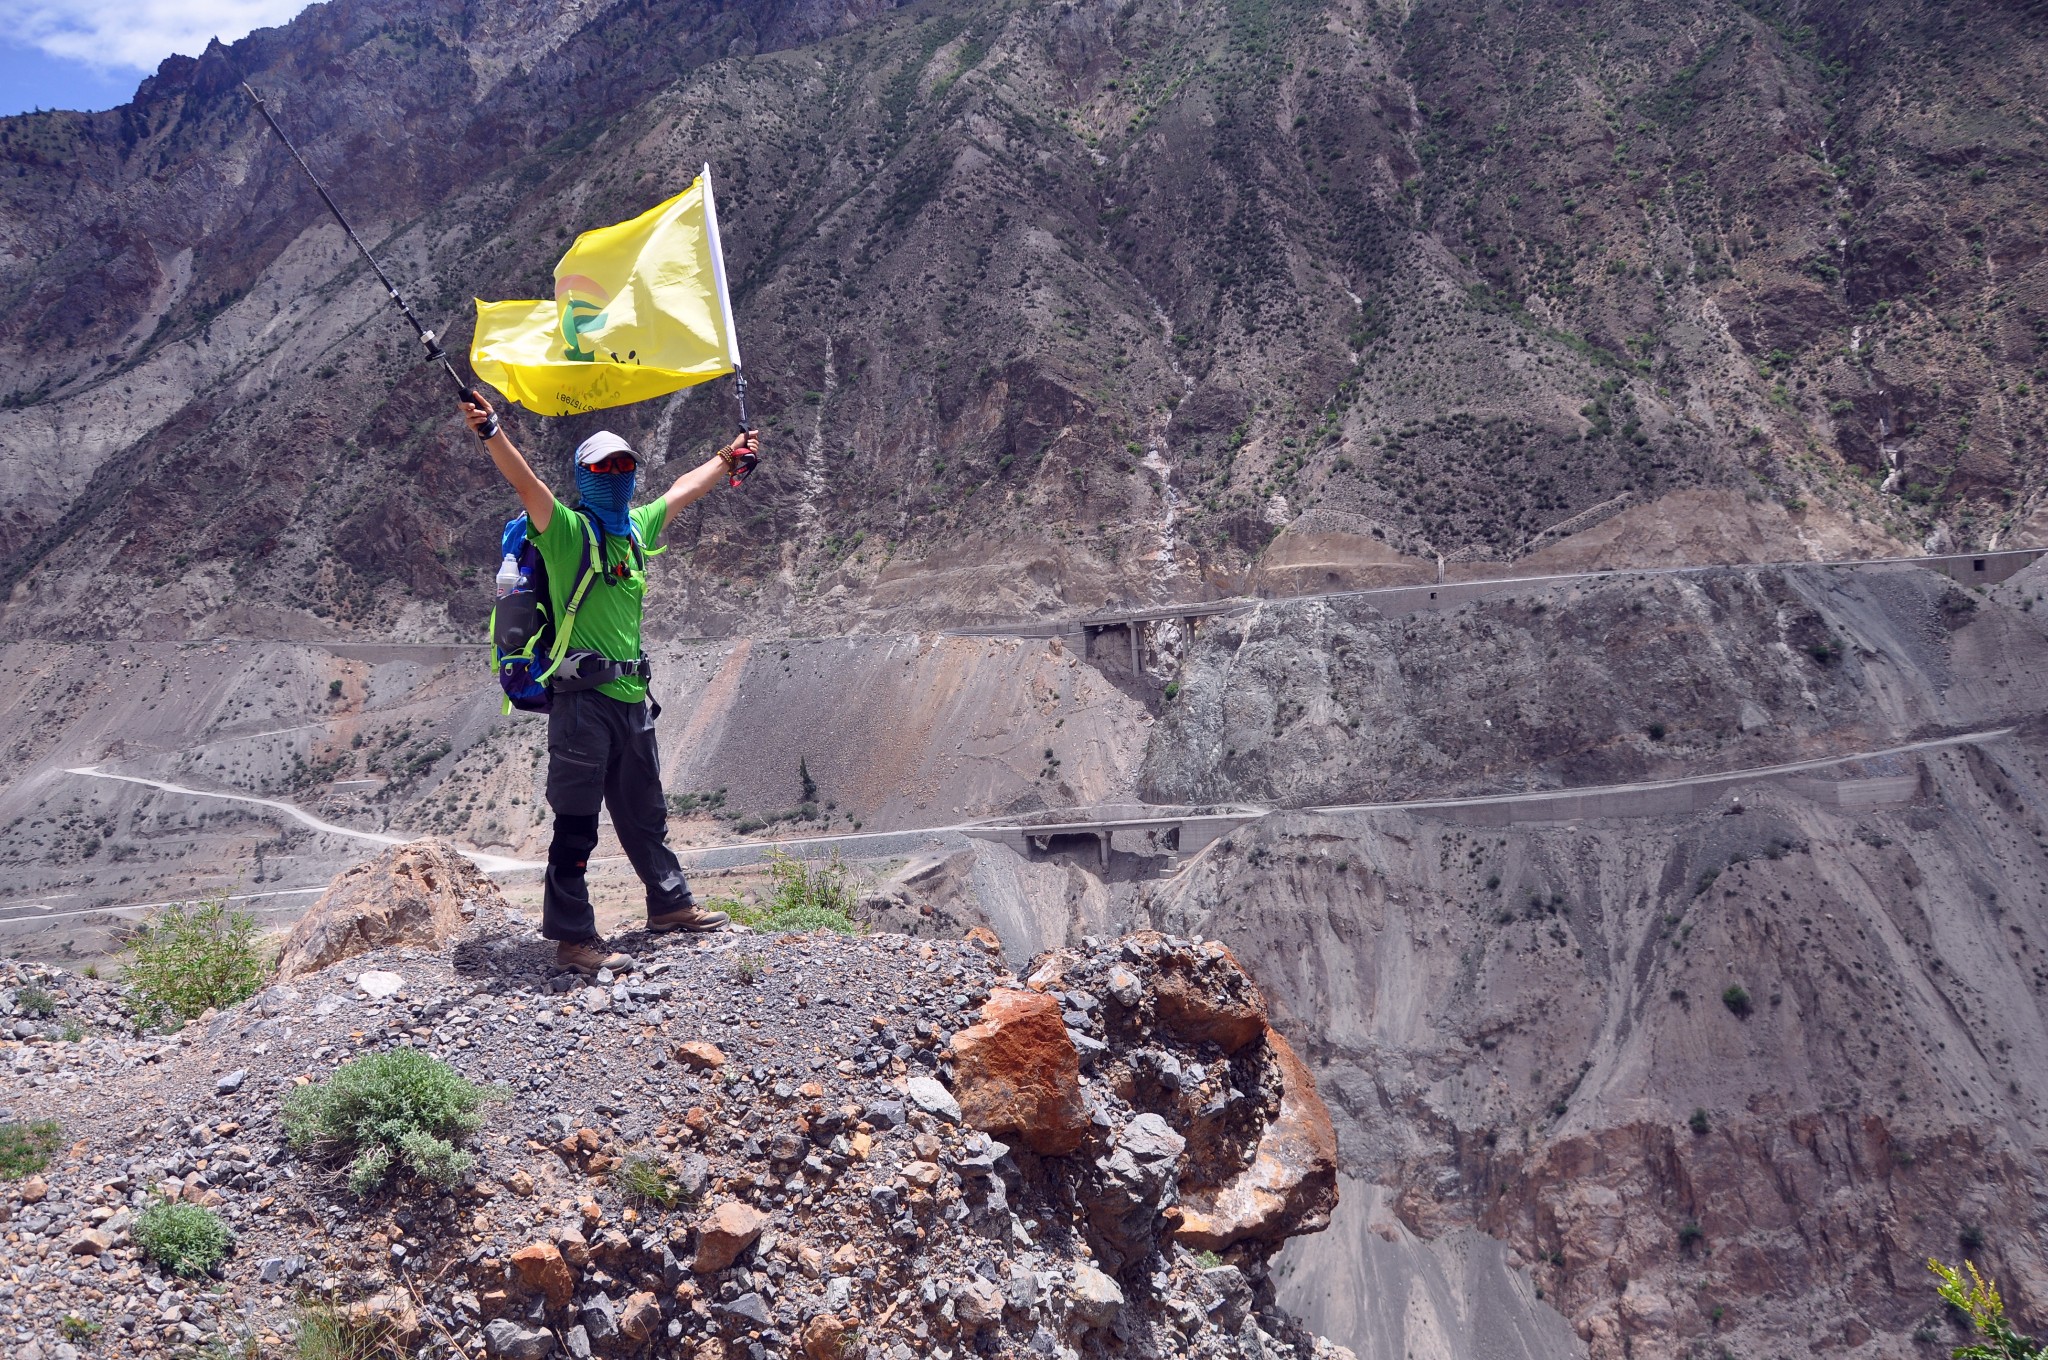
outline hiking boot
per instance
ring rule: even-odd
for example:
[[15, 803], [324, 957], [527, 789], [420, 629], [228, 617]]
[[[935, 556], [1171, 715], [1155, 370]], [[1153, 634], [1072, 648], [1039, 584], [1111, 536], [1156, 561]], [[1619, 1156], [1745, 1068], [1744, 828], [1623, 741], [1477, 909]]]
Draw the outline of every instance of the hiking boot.
[[631, 956], [611, 950], [602, 937], [593, 937], [587, 940], [558, 942], [555, 960], [557, 967], [591, 978], [601, 970], [608, 969], [616, 973], [633, 965]]
[[691, 902], [678, 909], [658, 914], [650, 913], [647, 922], [648, 932], [655, 933], [677, 931], [708, 932], [720, 929], [729, 924], [727, 913], [703, 909]]

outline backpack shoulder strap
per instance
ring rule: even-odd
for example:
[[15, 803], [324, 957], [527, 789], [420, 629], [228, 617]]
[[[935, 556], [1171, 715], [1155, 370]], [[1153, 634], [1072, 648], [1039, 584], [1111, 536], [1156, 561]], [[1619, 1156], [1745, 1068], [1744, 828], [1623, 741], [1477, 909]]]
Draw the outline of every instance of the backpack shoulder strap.
[[536, 680], [544, 685], [559, 667], [569, 650], [578, 612], [590, 587], [597, 577], [602, 557], [601, 542], [593, 521], [589, 516], [577, 512], [577, 520], [583, 532], [583, 542], [577, 579], [565, 603], [563, 618], [558, 622], [553, 643], [549, 650], [549, 664]]

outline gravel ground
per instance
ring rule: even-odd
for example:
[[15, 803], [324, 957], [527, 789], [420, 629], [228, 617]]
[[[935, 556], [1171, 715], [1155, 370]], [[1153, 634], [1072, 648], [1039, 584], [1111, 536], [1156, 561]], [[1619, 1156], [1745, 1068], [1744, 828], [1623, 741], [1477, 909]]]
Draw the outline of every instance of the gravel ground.
[[[550, 945], [492, 911], [447, 952], [384, 949], [284, 984], [167, 1037], [134, 1035], [110, 983], [35, 965], [0, 965], [0, 1001], [33, 982], [58, 1000], [49, 1019], [0, 1013], [0, 1119], [58, 1119], [66, 1147], [43, 1174], [0, 1188], [0, 1347], [23, 1360], [93, 1354], [285, 1354], [305, 1299], [327, 1297], [388, 1328], [407, 1355], [673, 1355], [712, 1360], [772, 1356], [1340, 1355], [1273, 1309], [1265, 1266], [1278, 1241], [1198, 1256], [1157, 1234], [1173, 1195], [1170, 1159], [1147, 1184], [1116, 1182], [1112, 1153], [1132, 1145], [1138, 1088], [1122, 1045], [1145, 1036], [1085, 993], [1056, 994], [1085, 1057], [1089, 1139], [1074, 1155], [1040, 1157], [963, 1126], [949, 1089], [951, 1035], [975, 1021], [992, 988], [1022, 985], [980, 944], [879, 935], [619, 937], [636, 966], [592, 984], [553, 973]], [[472, 1146], [476, 1167], [447, 1190], [401, 1177], [359, 1200], [337, 1166], [290, 1150], [278, 1121], [283, 1096], [364, 1052], [414, 1046], [503, 1091]], [[167, 1279], [132, 1244], [132, 1217], [159, 1195], [213, 1206], [237, 1233], [233, 1254], [209, 1279]], [[622, 1159], [651, 1157], [687, 1195], [674, 1209], [633, 1202], [618, 1185]], [[1198, 1076], [1207, 1057], [1218, 1110], [1232, 1070], [1218, 1052], [1182, 1054]], [[1231, 1108], [1256, 1114], [1271, 1098], [1248, 1079]], [[1117, 1217], [1140, 1228], [1108, 1250], [1096, 1225]], [[1113, 944], [1069, 973], [1103, 972], [1118, 955]], [[99, 1331], [89, 1342], [59, 1329], [68, 1315]], [[1132, 1061], [1157, 1077], [1158, 1038]], [[736, 1259], [712, 1270], [723, 1241]]]

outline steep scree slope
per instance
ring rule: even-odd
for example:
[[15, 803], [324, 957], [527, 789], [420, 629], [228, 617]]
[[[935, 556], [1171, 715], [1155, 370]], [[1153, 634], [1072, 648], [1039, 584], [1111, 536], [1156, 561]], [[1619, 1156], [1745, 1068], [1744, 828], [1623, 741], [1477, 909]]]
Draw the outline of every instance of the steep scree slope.
[[1329, 1235], [1290, 1253], [1287, 1297], [1316, 1326], [1363, 1348], [1381, 1338], [1431, 1358], [1474, 1354], [1517, 1302], [1476, 1269], [1477, 1295], [1375, 1294], [1373, 1284], [1429, 1277], [1444, 1245], [1475, 1228], [1501, 1240], [1595, 1358], [1698, 1354], [1905, 1356], [1951, 1334], [1922, 1268], [1926, 1256], [1968, 1254], [1997, 1274], [2023, 1317], [2048, 1315], [2048, 877], [2048, 736], [2037, 721], [2012, 739], [1835, 771], [1824, 782], [1742, 788], [1737, 816], [1723, 794], [1704, 810], [1562, 816], [1542, 807], [1283, 815], [1239, 832], [1154, 891], [1145, 907], [1161, 926], [1229, 939], [1299, 1029], [1339, 1127], [1348, 1203]]

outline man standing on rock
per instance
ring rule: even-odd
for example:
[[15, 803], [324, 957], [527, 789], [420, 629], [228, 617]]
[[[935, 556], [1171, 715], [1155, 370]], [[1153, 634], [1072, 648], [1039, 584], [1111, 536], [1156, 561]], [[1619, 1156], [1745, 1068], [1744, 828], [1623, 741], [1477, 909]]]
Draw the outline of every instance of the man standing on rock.
[[[629, 956], [613, 953], [597, 931], [586, 879], [588, 858], [599, 842], [599, 806], [608, 807], [622, 848], [646, 887], [649, 931], [711, 931], [726, 925], [727, 915], [697, 907], [674, 852], [666, 844], [667, 816], [654, 725], [660, 709], [648, 699], [648, 666], [641, 651], [645, 545], [655, 541], [675, 513], [708, 493], [743, 454], [759, 452], [759, 433], [754, 429], [675, 481], [663, 496], [635, 509], [631, 505], [638, 460], [625, 439], [604, 430], [583, 441], [573, 457], [581, 508], [600, 528], [600, 581], [586, 591], [572, 634], [576, 651], [597, 653], [578, 673], [584, 687], [554, 689], [549, 719], [546, 798], [556, 820], [545, 873], [541, 934], [557, 942], [557, 964], [586, 976], [631, 965]], [[546, 564], [552, 617], [560, 620], [579, 573], [585, 539], [578, 513], [558, 500], [504, 433], [491, 406], [479, 396], [463, 405], [464, 416], [527, 511], [529, 536]]]

